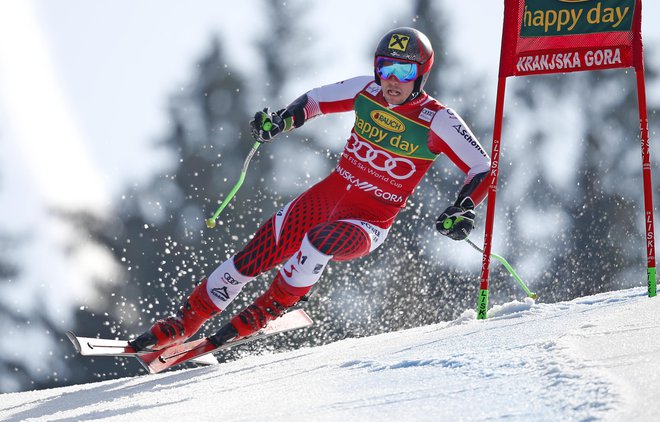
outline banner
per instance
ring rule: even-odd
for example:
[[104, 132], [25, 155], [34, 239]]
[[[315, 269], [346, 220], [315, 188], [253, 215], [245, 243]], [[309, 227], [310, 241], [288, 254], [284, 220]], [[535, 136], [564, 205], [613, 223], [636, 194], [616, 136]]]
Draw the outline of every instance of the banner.
[[649, 143], [648, 114], [646, 101], [641, 28], [642, 0], [504, 0], [504, 18], [491, 157], [490, 181], [487, 202], [482, 265], [477, 311], [477, 319], [485, 319], [487, 315], [489, 290], [489, 271], [500, 156], [506, 83], [507, 77], [516, 76], [634, 67], [637, 81], [644, 198], [647, 262], [648, 297], [656, 296], [657, 292], [655, 249], [653, 193]]
[[639, 70], [643, 69], [641, 26], [641, 0], [505, 0], [504, 20], [500, 68], [501, 77], [594, 70], [600, 69], [634, 67]]

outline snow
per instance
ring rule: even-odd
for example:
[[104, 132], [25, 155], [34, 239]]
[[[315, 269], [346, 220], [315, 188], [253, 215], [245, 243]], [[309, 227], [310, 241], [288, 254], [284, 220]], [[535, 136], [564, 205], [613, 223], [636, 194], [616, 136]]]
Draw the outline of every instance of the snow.
[[243, 420], [331, 421], [340, 420], [372, 421], [393, 420], [436, 421], [582, 421], [601, 420], [660, 421], [658, 394], [660, 390], [660, 323], [657, 317], [658, 298], [647, 298], [645, 289], [633, 288], [552, 304], [536, 303], [530, 299], [493, 307], [487, 320], [477, 320], [475, 311], [467, 310], [455, 321], [370, 337], [344, 340], [332, 344], [288, 352], [257, 355], [210, 367], [177, 370], [163, 373], [47, 390], [4, 394], [0, 396], [0, 420], [12, 421], [97, 420], [111, 421], [144, 420], [236, 421]]

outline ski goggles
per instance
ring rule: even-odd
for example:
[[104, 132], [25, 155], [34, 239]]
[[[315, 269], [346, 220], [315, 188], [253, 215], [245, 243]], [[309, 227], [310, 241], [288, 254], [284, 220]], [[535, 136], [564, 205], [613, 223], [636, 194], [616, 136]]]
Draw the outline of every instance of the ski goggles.
[[375, 69], [380, 78], [385, 80], [393, 75], [402, 83], [413, 81], [417, 79], [419, 66], [417, 63], [399, 60], [387, 57], [377, 57]]

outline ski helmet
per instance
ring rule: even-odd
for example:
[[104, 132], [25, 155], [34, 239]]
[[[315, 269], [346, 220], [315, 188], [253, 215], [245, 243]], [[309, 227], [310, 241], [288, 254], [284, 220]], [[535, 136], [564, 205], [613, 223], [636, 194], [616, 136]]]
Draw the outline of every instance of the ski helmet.
[[421, 32], [413, 28], [407, 27], [401, 27], [392, 30], [385, 34], [379, 42], [375, 52], [374, 65], [375, 81], [379, 86], [382, 82], [376, 68], [378, 57], [386, 57], [416, 62], [419, 66], [419, 74], [415, 82], [412, 94], [406, 101], [414, 99], [422, 90], [429, 76], [430, 71], [434, 61], [434, 53], [430, 42], [427, 36]]

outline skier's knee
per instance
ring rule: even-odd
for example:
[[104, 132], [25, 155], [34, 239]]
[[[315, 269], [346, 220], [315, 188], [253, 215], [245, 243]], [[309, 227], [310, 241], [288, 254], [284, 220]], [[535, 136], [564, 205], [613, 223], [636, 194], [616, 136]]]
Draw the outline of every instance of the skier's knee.
[[370, 240], [365, 231], [357, 225], [351, 222], [345, 221], [339, 221], [328, 224], [320, 225], [315, 227], [308, 232], [307, 236], [311, 245], [323, 254], [330, 255], [336, 260], [343, 260], [352, 259], [364, 255], [369, 252]]
[[326, 232], [326, 226], [318, 226], [311, 229], [307, 234], [307, 238], [312, 246], [317, 250], [322, 253], [326, 255], [331, 255], [331, 245], [328, 244], [328, 242], [325, 242]]

